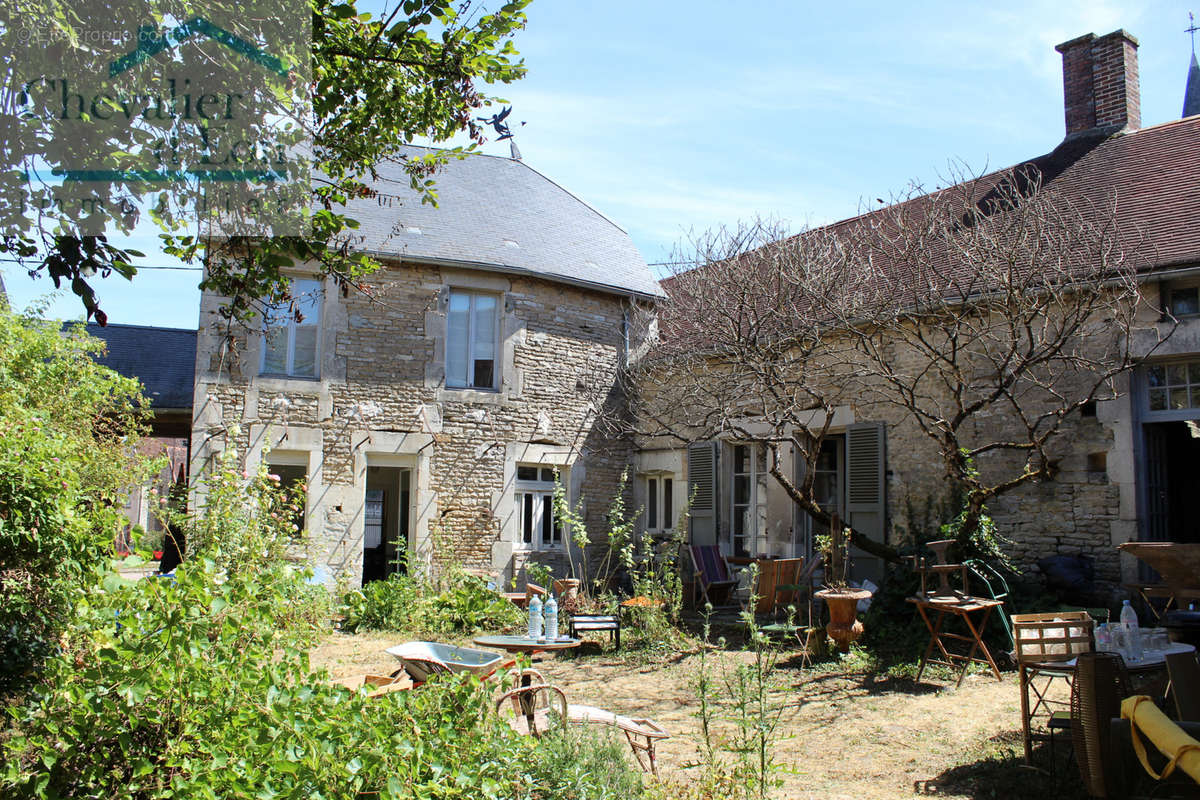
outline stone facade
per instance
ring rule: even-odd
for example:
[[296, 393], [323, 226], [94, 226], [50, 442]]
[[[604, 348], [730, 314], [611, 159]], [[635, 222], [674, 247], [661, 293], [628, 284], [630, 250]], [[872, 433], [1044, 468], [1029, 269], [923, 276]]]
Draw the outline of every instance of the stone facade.
[[[303, 466], [309, 484], [306, 517], [310, 561], [325, 568], [330, 578], [357, 586], [363, 571], [364, 501], [368, 467], [407, 471], [407, 549], [423, 563], [453, 562], [512, 578], [531, 557], [566, 573], [565, 549], [524, 550], [514, 501], [517, 465], [538, 465], [561, 469], [572, 503], [582, 509], [590, 537], [601, 536], [605, 512], [634, 453], [628, 441], [604, 438], [595, 427], [598, 414], [622, 413], [624, 404], [615, 379], [630, 347], [630, 296], [561, 284], [546, 279], [410, 262], [393, 262], [367, 280], [364, 291], [344, 291], [326, 280], [320, 312], [318, 378], [312, 379], [261, 375], [263, 335], [244, 329], [227, 330], [217, 311], [222, 298], [206, 293], [202, 300], [196, 386], [192, 476], [198, 476], [215, 451], [234, 443], [254, 468], [267, 447], [269, 462]], [[500, 300], [496, 391], [446, 388], [447, 302], [451, 289], [487, 293]], [[228, 441], [236, 428], [240, 441]]]

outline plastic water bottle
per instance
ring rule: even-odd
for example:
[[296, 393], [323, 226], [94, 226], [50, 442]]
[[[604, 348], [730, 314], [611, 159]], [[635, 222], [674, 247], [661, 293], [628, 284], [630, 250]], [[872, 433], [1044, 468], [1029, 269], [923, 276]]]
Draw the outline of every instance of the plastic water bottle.
[[543, 611], [545, 623], [544, 628], [545, 635], [548, 640], [553, 641], [558, 638], [558, 606], [553, 594], [550, 594], [546, 603]]
[[1131, 661], [1141, 661], [1143, 650], [1136, 611], [1132, 607], [1129, 600], [1124, 600], [1120, 615], [1120, 623], [1125, 630], [1128, 654]]
[[542, 604], [538, 595], [534, 594], [530, 600], [528, 607], [529, 618], [528, 621], [528, 637], [535, 640], [541, 637], [542, 629]]

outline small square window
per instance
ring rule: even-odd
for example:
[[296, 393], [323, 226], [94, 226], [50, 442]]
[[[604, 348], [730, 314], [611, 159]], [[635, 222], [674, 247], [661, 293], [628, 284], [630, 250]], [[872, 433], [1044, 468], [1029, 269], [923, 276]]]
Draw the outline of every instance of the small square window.
[[1173, 316], [1186, 316], [1200, 314], [1200, 290], [1196, 286], [1186, 288], [1176, 288], [1170, 290], [1170, 310]]
[[530, 466], [517, 466], [517, 479], [524, 481], [534, 481], [538, 480], [538, 468]]

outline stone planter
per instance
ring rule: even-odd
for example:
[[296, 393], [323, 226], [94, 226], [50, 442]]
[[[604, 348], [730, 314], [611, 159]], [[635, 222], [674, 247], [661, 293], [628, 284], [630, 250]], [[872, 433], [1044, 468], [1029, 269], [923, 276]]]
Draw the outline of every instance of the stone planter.
[[862, 623], [857, 620], [857, 603], [870, 597], [872, 592], [862, 589], [846, 588], [848, 589], [824, 589], [814, 593], [814, 597], [823, 600], [829, 608], [831, 621], [826, 628], [828, 635], [837, 645], [840, 652], [845, 653], [849, 651], [849, 646], [861, 636], [864, 630]]

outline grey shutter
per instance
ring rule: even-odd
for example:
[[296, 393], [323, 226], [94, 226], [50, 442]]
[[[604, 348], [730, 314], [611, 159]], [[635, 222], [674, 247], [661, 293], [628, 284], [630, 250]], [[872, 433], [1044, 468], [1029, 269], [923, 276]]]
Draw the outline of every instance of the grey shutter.
[[[886, 464], [886, 430], [883, 423], [862, 423], [849, 426], [846, 432], [846, 499], [847, 521], [855, 530], [878, 542], [885, 542], [886, 498], [884, 476]], [[878, 584], [882, 580], [883, 564], [879, 558], [868, 555], [857, 548], [852, 548], [852, 576], [856, 581], [868, 578]]]
[[692, 443], [688, 447], [688, 495], [691, 499], [689, 510], [690, 543], [700, 545], [711, 545], [717, 543], [717, 458], [716, 443], [711, 442]]

